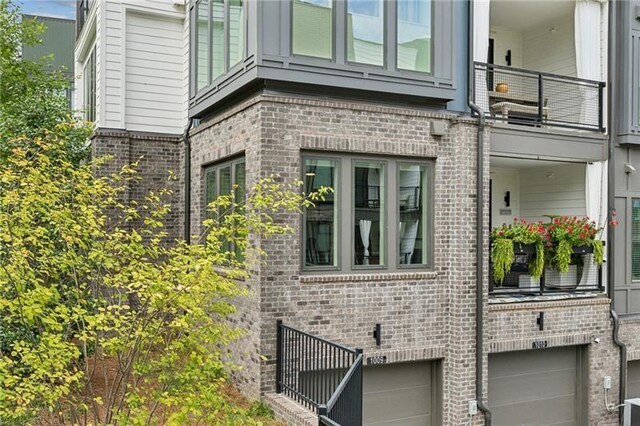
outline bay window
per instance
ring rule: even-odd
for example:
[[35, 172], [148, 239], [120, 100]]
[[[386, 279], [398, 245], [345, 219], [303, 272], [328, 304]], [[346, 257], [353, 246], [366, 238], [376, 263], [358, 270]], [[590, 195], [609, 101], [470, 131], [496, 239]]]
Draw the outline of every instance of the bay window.
[[377, 66], [390, 69], [426, 73], [432, 73], [432, 0], [398, 0], [394, 1], [374, 0], [292, 0], [292, 54], [297, 55], [334, 60], [338, 63], [348, 63]]
[[302, 236], [303, 240], [303, 269], [309, 271], [327, 271], [346, 272], [360, 270], [400, 270], [408, 268], [432, 267], [431, 235], [432, 229], [432, 162], [420, 161], [368, 158], [357, 156], [309, 155], [303, 156], [303, 171], [304, 191], [308, 193], [323, 187], [331, 187], [334, 192], [311, 208], [306, 209], [303, 216]]
[[208, 86], [234, 66], [242, 61], [245, 55], [245, 0], [197, 0], [194, 9], [196, 26], [194, 35], [195, 41], [195, 88], [197, 92]]

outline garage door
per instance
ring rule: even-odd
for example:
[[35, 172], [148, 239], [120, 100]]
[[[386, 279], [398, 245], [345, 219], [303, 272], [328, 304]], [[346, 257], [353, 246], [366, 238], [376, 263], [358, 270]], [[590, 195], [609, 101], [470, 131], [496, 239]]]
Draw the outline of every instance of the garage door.
[[561, 348], [494, 354], [489, 356], [489, 381], [488, 398], [494, 425], [577, 425], [586, 424], [583, 418], [586, 408], [583, 387], [586, 382], [582, 366], [582, 350], [575, 347]]
[[627, 398], [640, 398], [640, 361], [632, 361], [628, 362], [627, 375]]
[[418, 362], [393, 364], [365, 367], [363, 374], [363, 425], [389, 426], [393, 425], [412, 426], [438, 425], [441, 402], [440, 378], [439, 362]]

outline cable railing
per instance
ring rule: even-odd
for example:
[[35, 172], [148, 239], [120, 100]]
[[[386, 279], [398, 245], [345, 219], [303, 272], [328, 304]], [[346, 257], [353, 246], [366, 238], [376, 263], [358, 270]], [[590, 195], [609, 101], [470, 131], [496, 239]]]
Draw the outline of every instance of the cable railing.
[[362, 422], [362, 350], [358, 349], [353, 350], [313, 335], [295, 329], [285, 325], [278, 319], [277, 330], [276, 392], [285, 395], [318, 415], [319, 424], [334, 426], [360, 426]]
[[604, 121], [604, 89], [606, 84], [602, 82], [536, 71], [476, 62], [474, 66], [474, 102], [482, 108], [490, 118], [507, 123], [535, 127], [560, 127], [605, 132]]

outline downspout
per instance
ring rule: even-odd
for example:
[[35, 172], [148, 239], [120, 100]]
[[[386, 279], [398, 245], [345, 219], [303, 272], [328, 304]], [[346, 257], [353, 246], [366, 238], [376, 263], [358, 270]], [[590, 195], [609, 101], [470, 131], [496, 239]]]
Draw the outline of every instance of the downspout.
[[473, 42], [473, 0], [468, 0], [468, 44], [467, 48], [468, 70], [468, 105], [473, 112], [478, 115], [477, 150], [476, 164], [477, 170], [476, 182], [477, 204], [476, 230], [476, 322], [476, 401], [478, 409], [483, 412], [486, 426], [491, 426], [491, 411], [483, 402], [483, 370], [484, 366], [483, 359], [484, 351], [483, 347], [484, 331], [484, 294], [483, 290], [484, 264], [484, 151], [485, 112], [474, 102], [474, 64], [472, 52]]
[[188, 122], [183, 132], [184, 152], [184, 159], [185, 163], [184, 172], [184, 239], [187, 244], [191, 244], [191, 231], [190, 227], [191, 219], [190, 209], [191, 205], [191, 146], [189, 132], [193, 123], [193, 118], [189, 118]]
[[[608, 189], [607, 198], [609, 218], [615, 209], [615, 169], [614, 165], [615, 159], [615, 143], [614, 108], [617, 108], [617, 85], [614, 89], [613, 81], [617, 71], [617, 58], [614, 50], [617, 46], [616, 34], [615, 30], [617, 21], [616, 14], [615, 2], [610, 0], [608, 8], [609, 23], [608, 28], [608, 38], [609, 42], [608, 51], [608, 117], [609, 138], [608, 151]], [[613, 321], [613, 329], [612, 336], [613, 342], [620, 348], [620, 355], [619, 404], [623, 403], [626, 398], [627, 350], [625, 343], [620, 340], [619, 333], [620, 320], [615, 308], [614, 267], [610, 261], [607, 270], [607, 290], [610, 301], [610, 314]], [[613, 226], [608, 226], [607, 231], [608, 259], [614, 259], [614, 231]], [[623, 423], [624, 410], [619, 408], [619, 423]]]

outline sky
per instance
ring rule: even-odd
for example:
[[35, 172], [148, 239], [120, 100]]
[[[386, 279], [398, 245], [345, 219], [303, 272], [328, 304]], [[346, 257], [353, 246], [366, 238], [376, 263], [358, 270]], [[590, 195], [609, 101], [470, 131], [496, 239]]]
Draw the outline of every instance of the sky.
[[75, 0], [17, 0], [14, 2], [20, 5], [22, 13], [26, 14], [62, 18], [71, 19], [75, 19]]

